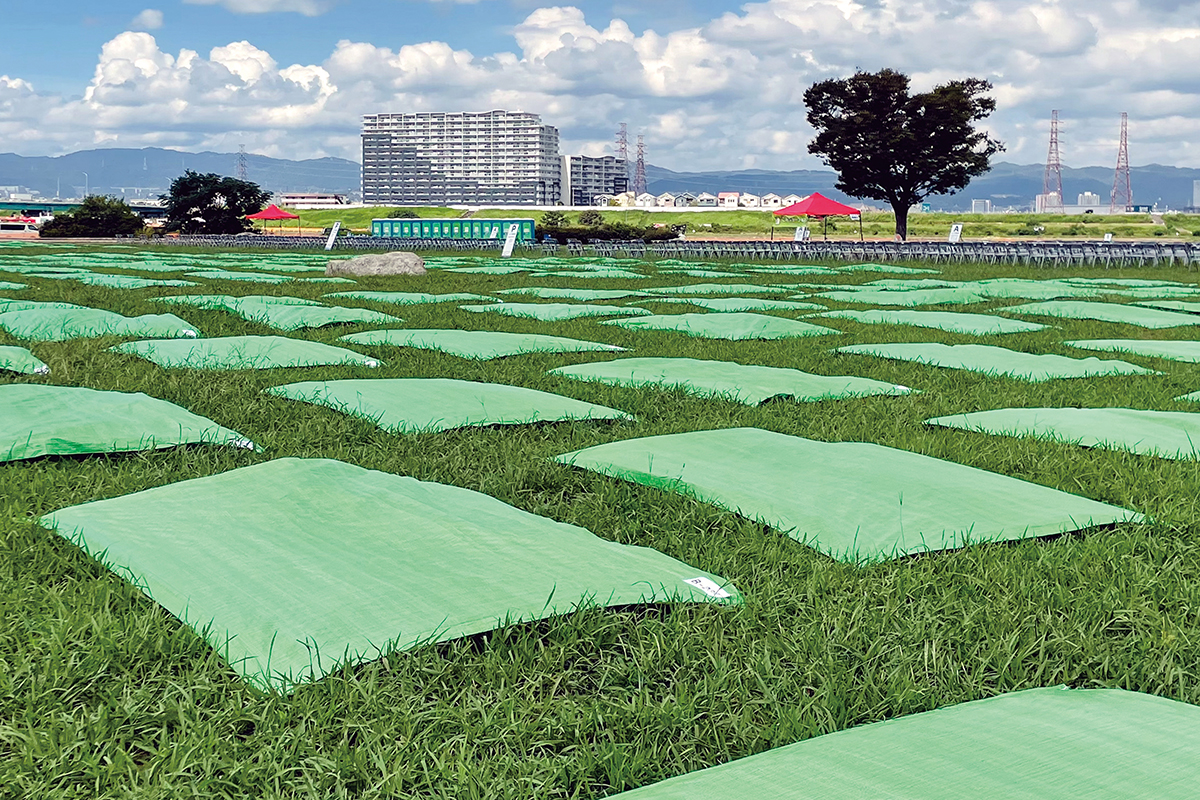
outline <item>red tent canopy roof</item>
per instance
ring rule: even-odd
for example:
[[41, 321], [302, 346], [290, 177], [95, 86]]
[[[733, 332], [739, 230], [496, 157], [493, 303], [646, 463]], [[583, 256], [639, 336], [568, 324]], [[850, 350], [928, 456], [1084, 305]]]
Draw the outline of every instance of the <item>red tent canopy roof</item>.
[[857, 215], [861, 213], [858, 209], [827, 198], [818, 193], [814, 193], [805, 199], [799, 202], [775, 211], [774, 216], [799, 216], [820, 217], [847, 215]]
[[245, 216], [247, 219], [262, 220], [270, 220], [299, 219], [299, 216], [282, 210], [272, 203], [265, 209], [257, 213]]

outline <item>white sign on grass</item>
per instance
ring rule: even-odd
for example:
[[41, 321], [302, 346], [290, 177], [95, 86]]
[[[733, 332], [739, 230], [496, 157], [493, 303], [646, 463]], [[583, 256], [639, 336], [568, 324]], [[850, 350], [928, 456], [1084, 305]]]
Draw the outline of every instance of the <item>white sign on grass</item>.
[[1112, 242], [1113, 238], [1113, 233], [1105, 233], [1103, 238], [1104, 242]]
[[511, 257], [517, 238], [519, 227], [517, 224], [511, 224], [508, 228], [505, 239], [502, 252], [502, 257], [505, 258]]
[[963, 223], [953, 223], [950, 231], [948, 241], [950, 243], [960, 243], [963, 227]]
[[810, 240], [810, 232], [808, 226], [796, 227], [794, 237], [794, 241], [801, 242]]
[[337, 220], [334, 224], [328, 237], [324, 249], [327, 251], [331, 251], [340, 230], [341, 222]]

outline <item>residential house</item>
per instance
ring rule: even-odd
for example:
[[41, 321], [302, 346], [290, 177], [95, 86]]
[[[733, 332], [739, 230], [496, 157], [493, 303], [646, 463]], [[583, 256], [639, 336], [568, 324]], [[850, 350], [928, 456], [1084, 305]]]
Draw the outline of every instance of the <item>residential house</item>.
[[718, 206], [724, 208], [738, 208], [739, 192], [721, 192], [717, 194]]
[[636, 195], [635, 205], [638, 207], [656, 207], [657, 203], [657, 199], [655, 195], [654, 195], [647, 192]]
[[802, 201], [804, 198], [795, 194], [790, 194], [783, 197], [781, 201], [781, 207], [786, 207]]
[[742, 193], [738, 199], [738, 206], [745, 208], [758, 208], [761, 204], [761, 198], [757, 195], [746, 193]]
[[717, 196], [707, 192], [701, 192], [695, 199], [694, 205], [698, 207], [714, 207], [718, 206], [718, 198]]
[[765, 208], [776, 209], [782, 207], [783, 198], [775, 193], [767, 193], [762, 196], [761, 201], [761, 207]]
[[696, 205], [696, 195], [686, 191], [677, 195], [675, 205], [678, 207], [686, 207]]
[[677, 199], [675, 195], [669, 192], [664, 192], [656, 197], [656, 205], [660, 207], [675, 207]]

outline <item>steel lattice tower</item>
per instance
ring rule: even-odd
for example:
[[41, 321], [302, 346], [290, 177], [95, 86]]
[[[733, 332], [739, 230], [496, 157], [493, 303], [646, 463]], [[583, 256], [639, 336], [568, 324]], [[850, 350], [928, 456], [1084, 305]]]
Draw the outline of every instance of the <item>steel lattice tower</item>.
[[645, 151], [644, 136], [639, 134], [637, 140], [637, 151], [633, 191], [638, 195], [647, 192], [647, 182], [645, 168]]
[[[1050, 210], [1063, 211], [1063, 194], [1061, 168], [1061, 160], [1059, 148], [1059, 125], [1058, 110], [1053, 110], [1051, 119], [1050, 138], [1043, 185], [1043, 194], [1045, 198], [1045, 209]], [[1051, 197], [1052, 193], [1057, 199], [1052, 202]], [[1052, 206], [1058, 206], [1053, 210]]]
[[1120, 140], [1110, 205], [1110, 213], [1115, 213], [1118, 209], [1125, 210], [1132, 206], [1133, 200], [1128, 153], [1128, 112], [1122, 112], [1121, 117]]
[[248, 171], [248, 160], [244, 145], [239, 145], [239, 150], [236, 165], [236, 177], [240, 180], [247, 181]]

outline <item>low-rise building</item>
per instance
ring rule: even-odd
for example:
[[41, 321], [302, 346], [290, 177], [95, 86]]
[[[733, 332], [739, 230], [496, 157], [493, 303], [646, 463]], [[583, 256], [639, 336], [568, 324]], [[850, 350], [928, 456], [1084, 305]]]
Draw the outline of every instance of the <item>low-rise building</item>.
[[287, 192], [275, 194], [277, 205], [295, 208], [309, 209], [332, 208], [347, 205], [349, 201], [347, 195], [331, 193], [308, 193]]
[[695, 199], [694, 205], [698, 207], [714, 207], [718, 206], [719, 200], [717, 196], [707, 192], [701, 192]]
[[664, 192], [656, 197], [656, 205], [660, 207], [672, 207], [676, 206], [677, 199], [675, 195], [669, 192]]
[[720, 192], [717, 194], [718, 206], [724, 208], [738, 208], [740, 193], [736, 192]]
[[761, 198], [757, 195], [749, 193], [741, 193], [738, 199], [738, 206], [745, 208], [758, 208], [761, 204]]
[[783, 198], [777, 194], [773, 193], [767, 193], [762, 196], [761, 201], [761, 207], [775, 209], [782, 207]]

